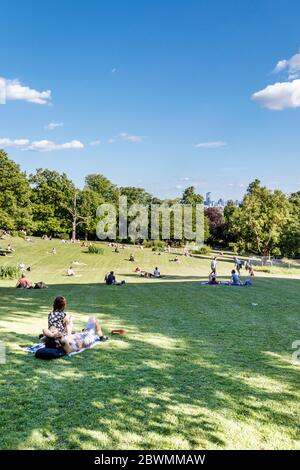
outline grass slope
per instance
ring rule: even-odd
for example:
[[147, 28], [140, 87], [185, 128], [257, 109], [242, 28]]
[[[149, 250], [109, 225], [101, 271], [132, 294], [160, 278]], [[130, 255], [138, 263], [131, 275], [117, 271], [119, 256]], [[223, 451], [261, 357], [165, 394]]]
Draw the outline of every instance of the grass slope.
[[[269, 276], [255, 278], [253, 288], [234, 288], [223, 286], [201, 286], [198, 281], [208, 276], [209, 260], [197, 258], [181, 258], [178, 265], [169, 261], [174, 255], [155, 256], [150, 250], [129, 249], [116, 254], [106, 246], [104, 255], [89, 255], [77, 246], [36, 240], [31, 244], [16, 239], [13, 244], [17, 249], [13, 256], [1, 259], [0, 264], [28, 263], [32, 268], [31, 277], [34, 282], [42, 280], [49, 284], [49, 289], [21, 291], [14, 290], [15, 281], [0, 281], [0, 338], [7, 347], [7, 362], [0, 365], [0, 449], [150, 449], [243, 448], [274, 449], [299, 448], [299, 423], [300, 417], [299, 366], [291, 364], [292, 342], [299, 339], [299, 277], [280, 274], [283, 279]], [[129, 331], [126, 337], [114, 337], [106, 344], [77, 356], [44, 363], [16, 348], [34, 343], [47, 319], [54, 297], [60, 294], [68, 298], [68, 311], [74, 315], [79, 330], [90, 315], [97, 315], [107, 334], [111, 329], [122, 327]], [[160, 280], [141, 279], [132, 272], [136, 264], [151, 271], [157, 264], [167, 277]], [[120, 280], [124, 278], [128, 284], [122, 288], [102, 285], [104, 274], [111, 268], [115, 269]], [[74, 268], [79, 276], [72, 278], [65, 277], [65, 269], [75, 260], [86, 264]], [[233, 262], [228, 259], [219, 263], [219, 273], [228, 275]], [[134, 264], [127, 261], [130, 251], [136, 251], [137, 260]], [[57, 256], [47, 253], [54, 245], [58, 250]]]

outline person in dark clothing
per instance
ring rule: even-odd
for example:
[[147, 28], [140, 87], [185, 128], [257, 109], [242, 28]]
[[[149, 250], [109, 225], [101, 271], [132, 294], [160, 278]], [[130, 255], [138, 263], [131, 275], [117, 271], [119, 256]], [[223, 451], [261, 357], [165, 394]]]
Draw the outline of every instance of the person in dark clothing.
[[109, 285], [121, 285], [125, 284], [125, 281], [123, 281], [119, 283], [116, 281], [116, 277], [115, 276], [114, 271], [109, 272], [111, 273], [106, 274], [105, 279], [106, 284]]

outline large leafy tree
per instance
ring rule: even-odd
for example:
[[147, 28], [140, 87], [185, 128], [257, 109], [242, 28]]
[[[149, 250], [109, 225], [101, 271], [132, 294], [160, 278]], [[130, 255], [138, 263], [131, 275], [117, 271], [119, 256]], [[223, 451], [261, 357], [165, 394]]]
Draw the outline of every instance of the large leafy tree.
[[22, 172], [16, 163], [12, 161], [4, 151], [0, 150], [0, 227], [5, 230], [30, 230], [32, 227], [32, 222], [30, 202], [30, 187], [25, 173]]
[[97, 215], [97, 209], [104, 201], [101, 195], [96, 192], [89, 189], [85, 189], [78, 192], [77, 201], [78, 208], [78, 212], [81, 217], [79, 220], [78, 229], [78, 233], [84, 236], [87, 239], [89, 235], [94, 239], [96, 232], [96, 228], [98, 220]]
[[118, 201], [119, 191], [116, 185], [113, 184], [109, 179], [104, 176], [100, 174], [91, 174], [85, 177], [85, 185], [84, 189], [94, 191], [104, 202], [113, 203], [117, 203]]
[[142, 188], [134, 187], [120, 187], [120, 195], [128, 197], [127, 198], [127, 202], [128, 206], [135, 204], [150, 205], [153, 199], [152, 195], [147, 192]]
[[56, 171], [45, 169], [37, 169], [35, 174], [30, 175], [30, 182], [32, 187], [31, 196], [33, 216], [36, 227], [37, 233], [51, 233], [56, 234], [70, 232], [72, 227], [72, 218], [68, 208], [72, 206], [75, 190], [74, 183], [68, 178], [66, 174], [61, 174]]
[[290, 217], [290, 209], [288, 200], [283, 192], [276, 190], [273, 192], [265, 187], [261, 186], [260, 182], [257, 180], [249, 185], [247, 192], [243, 200], [239, 213], [239, 217], [238, 221], [240, 234], [241, 239], [245, 242], [247, 249], [251, 249], [261, 255], [266, 256], [271, 254], [278, 248], [283, 231]]
[[224, 215], [222, 209], [221, 209], [217, 207], [210, 207], [205, 210], [205, 215], [207, 219], [209, 227], [209, 231], [210, 235], [209, 239], [209, 243], [219, 243], [222, 239], [224, 231]]
[[288, 222], [284, 228], [282, 235], [281, 244], [281, 250], [283, 255], [290, 256], [300, 256], [300, 191], [290, 195], [289, 201], [290, 205], [290, 218]]
[[226, 205], [224, 209], [224, 221], [223, 240], [225, 244], [233, 243], [237, 242], [240, 236], [240, 229], [239, 220], [240, 208], [231, 200], [229, 200]]

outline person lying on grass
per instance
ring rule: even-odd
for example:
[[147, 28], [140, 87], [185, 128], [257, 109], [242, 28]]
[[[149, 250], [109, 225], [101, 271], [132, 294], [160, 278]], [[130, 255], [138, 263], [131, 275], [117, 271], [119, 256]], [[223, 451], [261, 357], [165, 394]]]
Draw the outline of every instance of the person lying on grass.
[[69, 318], [66, 324], [66, 334], [62, 334], [58, 329], [52, 326], [50, 329], [43, 330], [45, 336], [48, 340], [51, 339], [56, 342], [58, 348], [62, 348], [66, 354], [79, 351], [90, 346], [99, 338], [102, 343], [110, 339], [106, 336], [104, 336], [100, 325], [98, 321], [95, 317], [90, 317], [87, 324], [85, 329], [80, 333], [73, 333], [73, 325], [72, 318]]
[[155, 276], [151, 273], [146, 271], [141, 271], [141, 272], [140, 276], [143, 277], [148, 278], [152, 278]]
[[156, 267], [153, 273], [145, 271], [141, 271], [140, 277], [141, 275], [141, 277], [150, 278], [160, 278], [162, 277], [158, 268]]
[[124, 285], [125, 283], [125, 281], [117, 282], [116, 277], [113, 270], [111, 272], [105, 275], [105, 281], [107, 285]]
[[32, 288], [32, 284], [30, 280], [27, 278], [25, 273], [22, 273], [21, 277], [18, 281], [16, 285], [16, 288], [27, 289]]

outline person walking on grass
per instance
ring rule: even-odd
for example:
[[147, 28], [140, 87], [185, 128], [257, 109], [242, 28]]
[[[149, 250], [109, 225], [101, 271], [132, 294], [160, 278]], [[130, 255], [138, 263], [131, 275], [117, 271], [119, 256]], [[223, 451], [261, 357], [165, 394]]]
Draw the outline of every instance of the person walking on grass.
[[240, 271], [242, 267], [242, 261], [237, 257], [235, 257], [234, 260], [235, 263], [235, 267], [239, 275], [240, 275]]
[[210, 275], [212, 275], [216, 276], [217, 274], [216, 270], [217, 268], [217, 257], [215, 256], [211, 261], [211, 271]]

